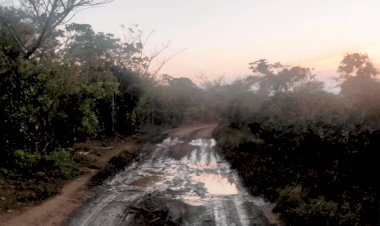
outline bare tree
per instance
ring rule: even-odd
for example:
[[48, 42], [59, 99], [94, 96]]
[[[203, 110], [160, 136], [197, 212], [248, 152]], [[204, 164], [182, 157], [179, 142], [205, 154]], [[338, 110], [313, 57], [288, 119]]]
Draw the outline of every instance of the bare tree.
[[[183, 49], [181, 50], [176, 52], [165, 58], [160, 61], [158, 66], [154, 71], [151, 76], [154, 78], [156, 78], [160, 72], [161, 70], [166, 64], [167, 63], [175, 57], [185, 51], [187, 49]], [[167, 48], [169, 44], [167, 46], [163, 46], [162, 48], [157, 51], [152, 53], [151, 57], [149, 59], [149, 65], [147, 66], [150, 66], [151, 62]], [[148, 68], [149, 70], [149, 67]]]
[[[112, 2], [114, 0], [20, 0], [21, 6], [30, 14], [34, 21], [36, 25], [36, 29], [33, 34], [23, 45], [21, 49], [24, 58], [30, 58], [36, 50], [40, 48], [45, 41], [50, 37], [56, 28], [60, 25], [65, 23], [78, 9], [82, 9], [95, 6]], [[17, 40], [20, 40], [19, 36]]]

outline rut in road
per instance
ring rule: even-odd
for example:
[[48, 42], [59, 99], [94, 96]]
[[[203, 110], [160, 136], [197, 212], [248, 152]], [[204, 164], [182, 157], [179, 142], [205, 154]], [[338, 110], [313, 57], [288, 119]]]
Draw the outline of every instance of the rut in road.
[[142, 157], [124, 171], [115, 176], [102, 186], [97, 189], [97, 194], [70, 219], [68, 225], [82, 226], [125, 225], [263, 225], [271, 225], [270, 221], [266, 218], [261, 209], [269, 204], [265, 202], [260, 198], [250, 196], [241, 184], [237, 175], [226, 161], [221, 158], [213, 149], [216, 143], [214, 139], [196, 139], [188, 141], [184, 141], [177, 138], [167, 138], [162, 143], [158, 144], [153, 152]]

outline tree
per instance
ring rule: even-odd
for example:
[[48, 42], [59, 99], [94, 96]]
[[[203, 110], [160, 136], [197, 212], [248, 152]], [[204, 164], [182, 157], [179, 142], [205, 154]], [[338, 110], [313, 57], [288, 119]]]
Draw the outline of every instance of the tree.
[[34, 26], [33, 29], [25, 33], [18, 32], [13, 24], [4, 16], [0, 16], [0, 20], [10, 33], [19, 46], [22, 56], [27, 59], [31, 57], [52, 35], [56, 30], [58, 26], [64, 24], [74, 12], [80, 9], [91, 7], [111, 2], [113, 0], [19, 0], [25, 14], [23, 19]]
[[245, 82], [253, 85], [258, 84], [258, 92], [266, 95], [281, 92], [286, 92], [294, 89], [298, 85], [304, 84], [304, 83], [312, 81], [316, 76], [311, 73], [311, 69], [297, 66], [287, 66], [277, 62], [273, 64], [268, 63], [266, 59], [260, 59], [260, 60], [250, 63], [249, 62], [250, 68], [254, 74], [254, 75], [248, 77]]
[[16, 59], [20, 54], [23, 48], [23, 44], [22, 43], [26, 42], [26, 39], [20, 39], [21, 37], [25, 37], [33, 31], [34, 27], [32, 23], [27, 22], [27, 14], [23, 11], [19, 9], [8, 7], [0, 7], [0, 51], [6, 56], [12, 59]]
[[88, 68], [110, 67], [116, 64], [114, 59], [118, 57], [121, 48], [121, 44], [119, 38], [115, 38], [113, 34], [107, 34], [100, 32], [95, 32], [89, 24], [81, 24], [74, 23], [66, 25], [66, 47], [63, 51], [64, 57], [72, 62], [77, 65], [84, 66]]
[[377, 97], [380, 93], [380, 85], [375, 79], [379, 72], [370, 59], [367, 54], [354, 53], [352, 54], [346, 54], [340, 64], [338, 68], [338, 72], [340, 72], [341, 88], [341, 93], [346, 96], [352, 96], [361, 97], [362, 101], [368, 102], [371, 98], [369, 97]]
[[369, 58], [367, 54], [353, 53], [351, 54], [346, 54], [340, 64], [338, 68], [338, 72], [342, 74], [339, 76], [343, 79], [347, 79], [356, 76], [360, 77], [369, 78], [376, 76], [379, 73]]
[[142, 96], [134, 112], [136, 118], [136, 122], [140, 122], [141, 124], [162, 125], [169, 125], [174, 126], [178, 125], [186, 120], [193, 120], [202, 118], [203, 106], [200, 102], [201, 94], [201, 90], [188, 78], [183, 77], [177, 78], [172, 77], [169, 75], [163, 75], [161, 80], [148, 88]]

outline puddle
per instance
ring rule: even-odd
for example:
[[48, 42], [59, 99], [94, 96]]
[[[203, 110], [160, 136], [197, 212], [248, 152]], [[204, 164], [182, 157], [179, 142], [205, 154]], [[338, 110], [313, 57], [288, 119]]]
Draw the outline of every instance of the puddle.
[[201, 198], [201, 197], [194, 195], [187, 195], [186, 197], [185, 195], [182, 199], [185, 203], [193, 206], [202, 206], [204, 203]]
[[218, 174], [206, 173], [201, 173], [200, 175], [196, 175], [192, 177], [192, 181], [203, 183], [208, 193], [212, 195], [233, 195], [238, 194], [238, 191], [235, 183], [229, 181], [228, 178]]
[[213, 139], [195, 139], [188, 143], [193, 146], [205, 147], [209, 146], [210, 147], [214, 147], [216, 145], [216, 141]]
[[160, 176], [155, 175], [151, 176], [148, 176], [141, 178], [135, 180], [128, 184], [131, 186], [144, 187], [146, 187], [152, 185], [161, 180], [163, 178]]
[[169, 149], [170, 151], [169, 156], [177, 160], [179, 160], [191, 153], [191, 152], [195, 150], [195, 147], [189, 144], [185, 143], [179, 143], [175, 145], [170, 147]]
[[[263, 209], [268, 204], [262, 199], [250, 196], [241, 184], [235, 171], [231, 169], [229, 164], [215, 152], [214, 147], [216, 143], [214, 139], [197, 139], [185, 142], [176, 138], [168, 138], [156, 146], [151, 153], [129, 167], [108, 181], [97, 197], [85, 207], [81, 211], [68, 225], [76, 226], [129, 225], [141, 225], [133, 220], [141, 211], [137, 209], [156, 211], [162, 207], [174, 219], [178, 219], [181, 225], [201, 226], [206, 225], [235, 225], [239, 226], [252, 225], [268, 225], [262, 216], [270, 212], [270, 209]], [[139, 207], [136, 209], [136, 202]], [[144, 202], [141, 200], [149, 200]], [[152, 220], [156, 220], [155, 216]]]

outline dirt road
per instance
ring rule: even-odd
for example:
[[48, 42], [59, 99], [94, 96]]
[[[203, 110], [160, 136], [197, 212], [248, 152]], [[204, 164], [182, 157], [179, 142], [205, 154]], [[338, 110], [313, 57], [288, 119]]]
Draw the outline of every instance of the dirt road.
[[242, 185], [236, 173], [231, 169], [229, 164], [214, 151], [215, 141], [211, 137], [211, 133], [217, 125], [201, 125], [167, 131], [169, 137], [159, 144], [148, 153], [143, 156], [136, 162], [95, 190], [92, 198], [71, 217], [67, 223], [72, 226], [121, 225], [270, 225], [274, 223], [269, 211], [265, 211], [270, 204], [266, 203], [260, 198], [250, 196]]
[[[37, 206], [33, 206], [21, 212], [17, 212], [10, 214], [3, 214], [0, 218], [0, 225], [5, 226], [54, 226], [63, 225], [68, 216], [69, 216], [82, 205], [83, 201], [85, 200], [87, 183], [92, 176], [96, 173], [96, 170], [91, 170], [89, 168], [87, 173], [66, 184], [60, 193]], [[112, 148], [105, 150], [102, 152], [97, 152], [97, 155], [90, 156], [89, 157], [93, 158], [93, 164], [99, 167], [104, 166], [112, 157], [125, 150], [134, 149], [135, 145], [132, 141], [127, 141], [119, 144]], [[92, 155], [92, 153], [88, 154]]]

